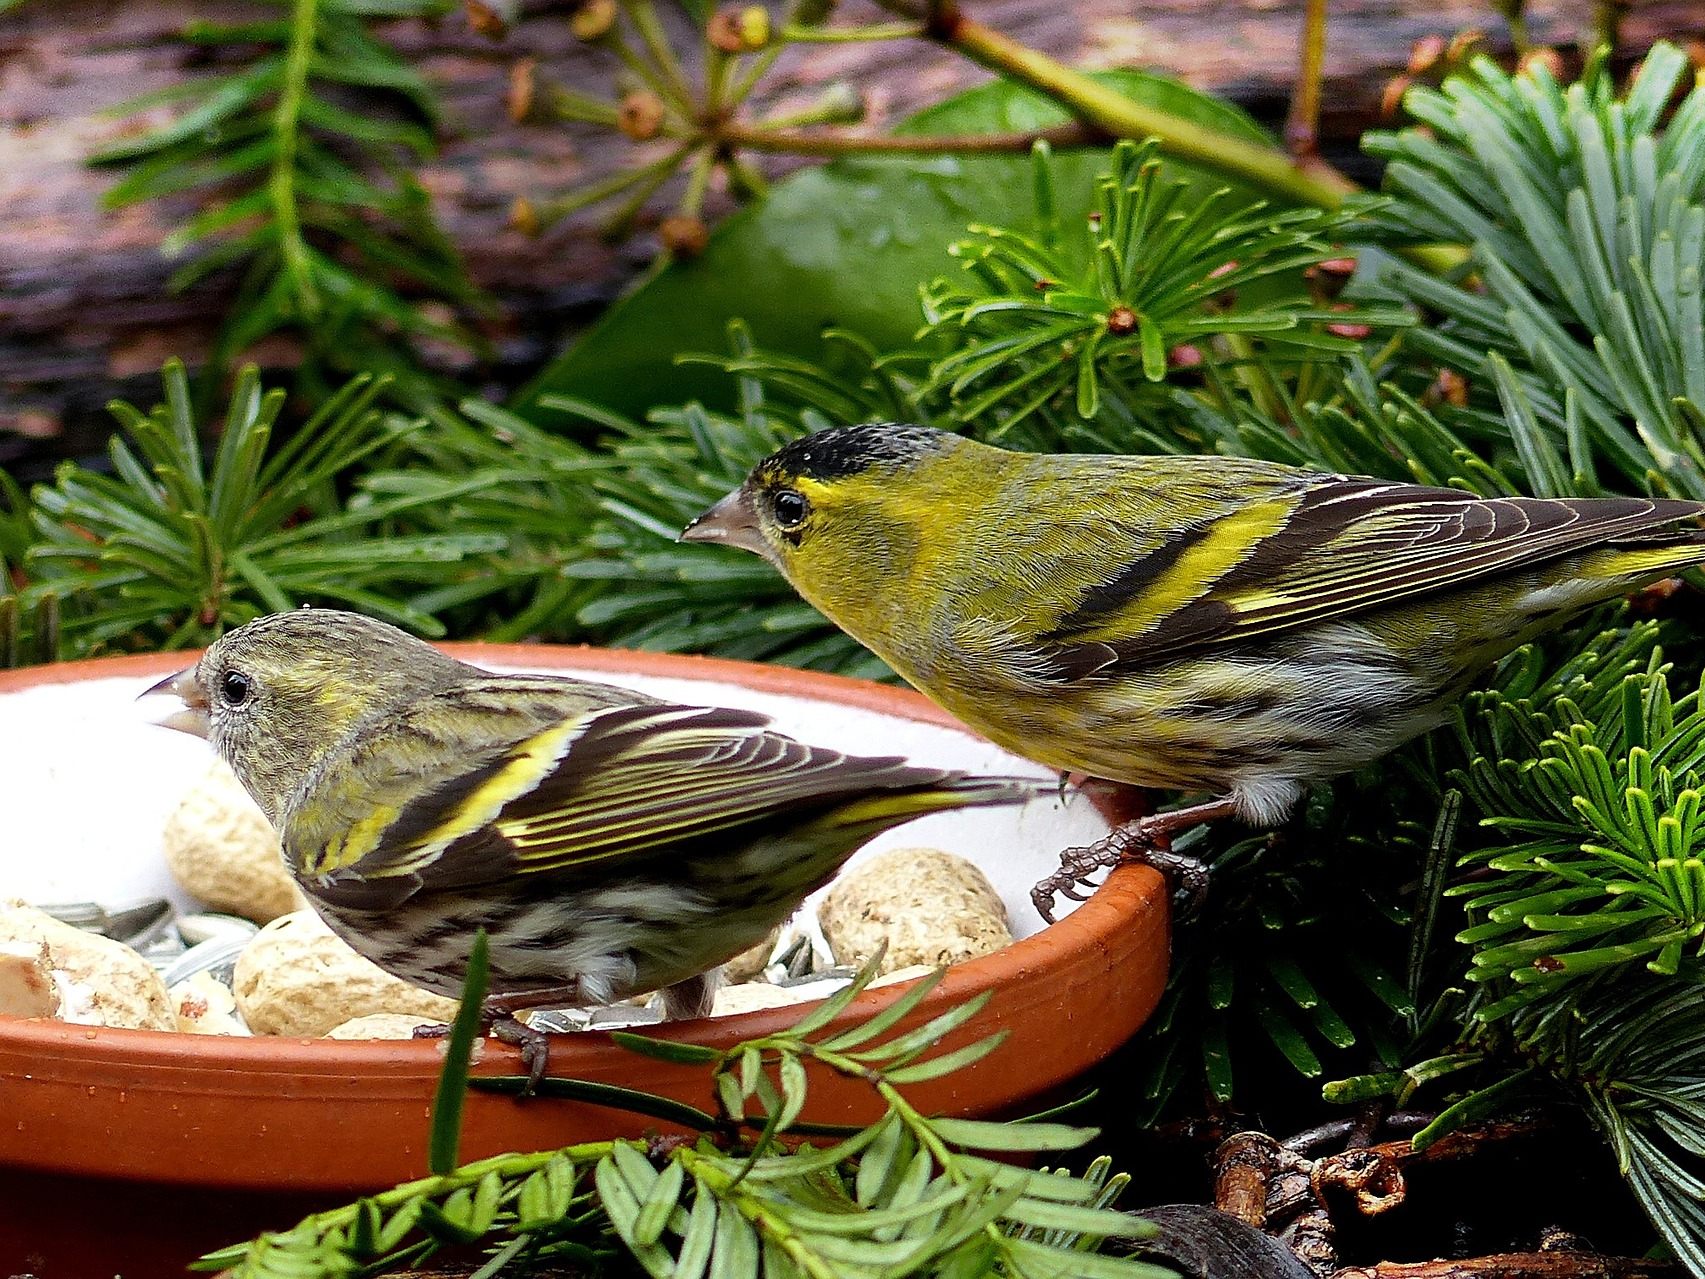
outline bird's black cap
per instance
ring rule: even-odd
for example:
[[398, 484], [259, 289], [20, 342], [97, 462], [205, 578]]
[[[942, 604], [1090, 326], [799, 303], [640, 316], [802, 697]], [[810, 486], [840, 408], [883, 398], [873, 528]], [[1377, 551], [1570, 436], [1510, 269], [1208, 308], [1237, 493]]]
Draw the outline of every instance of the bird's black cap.
[[856, 475], [870, 468], [903, 465], [930, 453], [941, 451], [959, 437], [928, 427], [892, 422], [879, 422], [827, 429], [791, 442], [770, 456], [759, 470], [775, 477], [801, 476], [821, 481]]

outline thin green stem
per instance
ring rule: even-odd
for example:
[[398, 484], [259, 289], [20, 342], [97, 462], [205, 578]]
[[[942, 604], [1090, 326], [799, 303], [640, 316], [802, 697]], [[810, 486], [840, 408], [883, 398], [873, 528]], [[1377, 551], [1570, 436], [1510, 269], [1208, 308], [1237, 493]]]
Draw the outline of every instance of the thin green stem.
[[856, 124], [862, 120], [864, 115], [863, 103], [857, 94], [845, 86], [833, 86], [813, 104], [786, 113], [767, 116], [757, 121], [752, 127], [765, 130], [794, 129], [811, 126]]
[[648, 200], [672, 175], [693, 149], [692, 143], [676, 148], [670, 155], [641, 171], [645, 176], [633, 191], [607, 219], [601, 229], [602, 234], [610, 238], [618, 238], [626, 234]]
[[1506, 22], [1515, 51], [1519, 54], [1526, 53], [1531, 46], [1531, 37], [1525, 14], [1525, 0], [1496, 0], [1496, 6]]
[[700, 216], [709, 181], [715, 162], [715, 155], [712, 149], [703, 149], [696, 157], [690, 172], [687, 187], [679, 207], [683, 215], [695, 217]]
[[306, 245], [302, 235], [296, 200], [295, 169], [301, 125], [300, 116], [306, 95], [310, 68], [317, 40], [318, 0], [295, 0], [292, 10], [290, 36], [279, 99], [273, 111], [270, 129], [275, 145], [268, 181], [268, 196], [277, 226], [281, 257], [293, 283], [304, 320], [318, 315], [320, 305]]
[[604, 39], [604, 46], [613, 51], [628, 69], [659, 97], [668, 108], [685, 117], [691, 117], [691, 101], [681, 98], [675, 86], [668, 83], [651, 64], [641, 57], [619, 32], [613, 31]]
[[771, 68], [786, 46], [777, 42], [771, 44], [757, 54], [736, 82], [728, 97], [728, 105], [732, 107], [738, 105], [748, 97], [758, 82]]
[[931, 33], [932, 37], [989, 69], [1036, 88], [1067, 107], [1086, 124], [1113, 137], [1156, 138], [1161, 150], [1285, 198], [1330, 209], [1339, 207], [1347, 197], [1360, 191], [1358, 184], [1321, 160], [1299, 165], [1278, 148], [1238, 138], [1134, 100], [1091, 78], [982, 24], [950, 11]]
[[547, 202], [539, 208], [538, 217], [541, 225], [549, 225], [574, 212], [617, 195], [638, 183], [649, 182], [659, 183], [682, 158], [686, 149], [682, 148], [659, 160], [647, 165], [618, 172], [606, 179]]
[[1625, 16], [1632, 7], [1632, 0], [1598, 0], [1595, 13], [1595, 25], [1599, 43], [1607, 47], [1614, 53], [1620, 45], [1621, 31]]
[[780, 40], [787, 43], [845, 43], [915, 38], [923, 38], [928, 34], [922, 22], [896, 22], [836, 28], [785, 24], [777, 35]]
[[713, 119], [720, 113], [728, 85], [729, 76], [735, 60], [726, 52], [711, 42], [707, 32], [702, 44], [702, 54], [704, 59], [705, 117]]
[[1318, 156], [1318, 132], [1327, 30], [1327, 0], [1306, 0], [1300, 48], [1300, 63], [1290, 110], [1284, 129], [1285, 143], [1293, 156], [1300, 160]]
[[666, 34], [663, 30], [650, 0], [627, 0], [624, 6], [661, 73], [668, 80], [680, 102], [689, 109], [693, 99], [692, 88]]
[[726, 162], [731, 183], [749, 198], [759, 198], [769, 190], [769, 182], [757, 168], [742, 158], [738, 157], [731, 157]]
[[1094, 145], [1099, 139], [1082, 124], [1070, 124], [1042, 130], [1002, 134], [891, 136], [868, 136], [758, 127], [729, 124], [718, 131], [717, 138], [728, 145], [749, 150], [819, 156], [859, 154], [1026, 153], [1039, 141], [1046, 141], [1055, 147]]
[[611, 128], [618, 126], [621, 116], [617, 106], [554, 84], [543, 85], [543, 96], [547, 109], [559, 119], [590, 123]]

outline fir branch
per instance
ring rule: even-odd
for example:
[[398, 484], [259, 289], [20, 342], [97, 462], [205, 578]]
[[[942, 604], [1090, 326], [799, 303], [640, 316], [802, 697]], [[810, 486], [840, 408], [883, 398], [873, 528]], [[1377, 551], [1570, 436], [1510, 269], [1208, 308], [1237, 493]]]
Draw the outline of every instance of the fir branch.
[[166, 402], [146, 414], [121, 401], [110, 406], [123, 431], [109, 445], [110, 475], [64, 462], [52, 483], [33, 490], [29, 515], [33, 539], [21, 566], [24, 580], [11, 591], [19, 617], [57, 608], [69, 651], [83, 655], [112, 646], [175, 648], [206, 643], [230, 626], [307, 601], [337, 602], [434, 636], [444, 629], [408, 597], [468, 557], [496, 552], [505, 542], [485, 532], [394, 532], [389, 525], [442, 491], [402, 493], [377, 501], [346, 505], [337, 495], [336, 484], [419, 424], [388, 423], [374, 406], [384, 382], [362, 377], [350, 382], [282, 444], [271, 445], [284, 393], [264, 392], [252, 366], [238, 374], [217, 446], [206, 460], [184, 368], [174, 359], [162, 370]]
[[1210, 865], [1213, 885], [1202, 917], [1180, 928], [1166, 991], [1154, 1016], [1120, 1057], [1119, 1073], [1134, 1080], [1135, 1120], [1149, 1124], [1205, 1106], [1252, 1110], [1298, 1102], [1304, 1092], [1297, 1084], [1368, 1062], [1397, 1063], [1417, 1009], [1415, 992], [1404, 982], [1402, 965], [1410, 920], [1405, 889], [1430, 831], [1413, 817], [1437, 789], [1423, 771], [1400, 766], [1382, 768], [1317, 789], [1298, 816], [1278, 831], [1253, 836], [1239, 829], [1205, 829], [1178, 848]]
[[[815, 411], [773, 405], [757, 376], [739, 377], [739, 410], [734, 414], [713, 413], [696, 404], [656, 411], [645, 425], [610, 415], [578, 401], [550, 398], [546, 407], [588, 418], [611, 431], [604, 448], [609, 467], [592, 482], [598, 494], [596, 519], [581, 548], [584, 558], [563, 568], [564, 577], [597, 589], [573, 614], [572, 624], [608, 643], [644, 649], [701, 651], [750, 660], [769, 660], [866, 676], [885, 675], [886, 667], [797, 598], [773, 568], [755, 559], [734, 559], [712, 547], [678, 544], [676, 538], [687, 522], [741, 481], [750, 467], [791, 438], [831, 423]], [[761, 362], [743, 325], [731, 327], [732, 363]]]
[[[1099, 1251], [1105, 1240], [1149, 1238], [1154, 1228], [1110, 1207], [1127, 1180], [1098, 1158], [1080, 1179], [998, 1161], [1003, 1156], [1076, 1150], [1094, 1131], [1041, 1122], [997, 1123], [924, 1116], [904, 1098], [905, 1082], [941, 1076], [996, 1048], [995, 1041], [943, 1053], [940, 1042], [977, 1012], [981, 1001], [956, 1007], [915, 1028], [897, 1029], [941, 977], [923, 979], [862, 1025], [830, 1033], [827, 1026], [877, 974], [874, 959], [846, 989], [806, 1013], [792, 1029], [723, 1051], [622, 1033], [612, 1038], [633, 1051], [705, 1067], [729, 1114], [761, 1130], [747, 1146], [615, 1139], [527, 1155], [500, 1155], [307, 1218], [297, 1227], [203, 1257], [199, 1269], [229, 1269], [239, 1279], [289, 1272], [300, 1279], [383, 1272], [419, 1263], [449, 1245], [483, 1245], [493, 1258], [567, 1259], [602, 1268], [624, 1257], [654, 1276], [764, 1276], [824, 1279], [1062, 1275], [1099, 1279], [1172, 1279], [1172, 1270]], [[811, 1080], [806, 1063], [867, 1082], [886, 1104], [882, 1118], [829, 1147], [781, 1142], [806, 1104]], [[439, 1106], [455, 1106], [466, 1079], [447, 1068]], [[503, 1088], [516, 1081], [499, 1078], [473, 1082]], [[748, 1103], [758, 1106], [759, 1123], [748, 1123]], [[648, 1114], [668, 1099], [645, 1098]], [[726, 1128], [704, 1133], [727, 1142]]]
[[612, 466], [610, 460], [482, 400], [469, 399], [455, 413], [439, 406], [429, 409], [419, 430], [406, 419], [391, 417], [388, 428], [395, 443], [384, 455], [382, 464], [360, 476], [351, 510], [397, 510], [405, 528], [414, 533], [483, 539], [493, 550], [444, 564], [434, 581], [411, 599], [411, 607], [439, 618], [450, 631], [503, 641], [543, 636], [580, 639], [584, 634], [572, 618], [595, 594], [593, 586], [571, 572], [581, 558], [594, 513], [585, 497], [589, 485]]
[[[1186, 345], [1199, 358], [1203, 347], [1216, 346], [1222, 357], [1299, 360], [1358, 350], [1358, 341], [1342, 334], [1406, 325], [1411, 318], [1399, 309], [1329, 309], [1307, 294], [1303, 271], [1339, 254], [1332, 243], [1346, 234], [1348, 215], [1244, 208], [1226, 188], [1189, 201], [1190, 183], [1163, 180], [1155, 146], [1121, 143], [1097, 185], [1097, 207], [1082, 235], [1052, 240], [976, 225], [971, 238], [949, 248], [966, 266], [962, 279], [936, 281], [924, 290], [925, 320], [946, 354], [936, 361], [927, 393], [943, 395], [961, 420], [991, 422], [988, 434], [995, 439], [1045, 406], [1069, 402], [1078, 419], [1095, 420], [1109, 384], [1140, 398], [1143, 384], [1161, 384]], [[1052, 183], [1045, 151], [1038, 158], [1037, 181]], [[1053, 208], [1049, 192], [1038, 203]]]
[[1589, 491], [1598, 485], [1597, 465], [1618, 477], [1611, 485], [1705, 498], [1705, 313], [1700, 282], [1705, 266], [1705, 87], [1694, 86], [1659, 133], [1665, 110], [1689, 64], [1683, 51], [1662, 41], [1653, 47], [1631, 89], [1618, 99], [1602, 58], [1566, 89], [1537, 61], [1513, 77], [1483, 57], [1439, 90], [1411, 89], [1404, 105], [1423, 127], [1366, 137], [1366, 148], [1387, 161], [1385, 188], [1392, 201], [1374, 216], [1383, 233], [1406, 242], [1452, 240], [1473, 246], [1470, 287], [1457, 288], [1396, 261], [1385, 262], [1367, 289], [1370, 296], [1396, 296], [1441, 317], [1442, 323], [1409, 334], [1412, 350], [1494, 388], [1500, 406], [1566, 446], [1572, 465], [1556, 481]]
[[1658, 643], [1662, 628], [1646, 621], [1557, 647], [1562, 659], [1531, 647], [1505, 659], [1493, 687], [1464, 701], [1452, 735], [1463, 762], [1453, 773], [1483, 834], [1462, 861], [1468, 871], [1448, 893], [1462, 901], [1463, 925], [1450, 948], [1465, 999], [1422, 1031], [1404, 1069], [1336, 1082], [1326, 1090], [1330, 1099], [1355, 1102], [1386, 1094], [1405, 1104], [1419, 1091], [1444, 1086], [1448, 1103], [1415, 1140], [1419, 1146], [1534, 1096], [1572, 1096], [1584, 1104], [1657, 1230], [1694, 1275], [1705, 1273], [1705, 1149], [1700, 1136], [1705, 1078], [1705, 1027], [1697, 994], [1705, 972], [1699, 867], [1705, 836], [1697, 815], [1705, 737], [1705, 713], [1697, 686], [1678, 697]]
[[1457, 939], [1476, 948], [1468, 978], [1488, 993], [1476, 1014], [1487, 1022], [1549, 999], [1577, 980], [1637, 964], [1666, 977], [1697, 964], [1705, 932], [1705, 822], [1698, 811], [1705, 763], [1705, 715], [1700, 714], [1698, 689], [1672, 702], [1668, 670], [1655, 647], [1655, 627], [1637, 627], [1608, 654], [1591, 646], [1578, 658], [1579, 668], [1548, 681], [1539, 697], [1514, 699], [1496, 690], [1477, 695], [1461, 710], [1459, 731], [1471, 760], [1460, 776], [1465, 790], [1504, 841], [1476, 851], [1471, 861], [1495, 873], [1457, 889], [1473, 924]]
[[1705, 1078], [1705, 1037], [1702, 1033], [1697, 979], [1653, 981], [1631, 995], [1627, 989], [1608, 985], [1577, 1005], [1579, 1057], [1572, 1073], [1583, 1101], [1606, 1139], [1621, 1171], [1665, 1242], [1692, 1275], [1705, 1275]]
[[380, 369], [404, 376], [415, 391], [420, 342], [431, 340], [478, 351], [483, 344], [465, 324], [442, 316], [446, 306], [469, 316], [486, 305], [432, 215], [428, 197], [407, 167], [432, 154], [439, 109], [428, 84], [370, 29], [378, 17], [436, 16], [449, 8], [448, 0], [406, 0], [377, 9], [358, 0], [272, 0], [288, 6], [287, 18], [230, 25], [191, 23], [184, 36], [201, 44], [245, 49], [246, 64], [193, 86], [173, 121], [96, 153], [92, 162], [125, 166], [127, 173], [106, 193], [112, 208], [183, 192], [196, 192], [201, 210], [165, 241], [169, 254], [196, 253], [173, 276], [174, 287], [187, 287], [217, 271], [240, 270], [241, 284], [217, 343], [216, 363], [225, 364], [270, 334], [286, 330], [303, 339], [313, 360], [332, 370]]
[[20, 665], [47, 663], [58, 659], [60, 652], [57, 599], [49, 595], [37, 601], [34, 608], [24, 607], [17, 596], [28, 580], [24, 562], [36, 539], [27, 496], [7, 472], [0, 471], [0, 670]]

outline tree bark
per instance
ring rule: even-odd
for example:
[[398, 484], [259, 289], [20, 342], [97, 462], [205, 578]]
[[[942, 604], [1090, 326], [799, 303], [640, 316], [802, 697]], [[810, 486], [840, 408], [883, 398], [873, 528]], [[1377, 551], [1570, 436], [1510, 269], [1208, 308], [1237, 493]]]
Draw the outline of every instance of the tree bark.
[[1355, 1266], [1339, 1270], [1332, 1279], [1679, 1279], [1682, 1271], [1672, 1263], [1628, 1258], [1611, 1258], [1571, 1252], [1539, 1252], [1497, 1255], [1471, 1259], [1414, 1263], [1382, 1263], [1371, 1266]]
[[[107, 212], [99, 198], [114, 176], [85, 164], [90, 151], [137, 126], [103, 113], [112, 105], [215, 65], [223, 57], [175, 38], [188, 18], [233, 20], [254, 15], [240, 0], [149, 0], [116, 6], [100, 0], [27, 0], [0, 19], [0, 360], [0, 463], [39, 473], [25, 459], [97, 449], [109, 423], [100, 408], [113, 394], [152, 398], [159, 361], [175, 352], [194, 362], [205, 349], [229, 297], [228, 279], [181, 293], [168, 292], [160, 242], [191, 206], [178, 200]], [[581, 90], [608, 90], [613, 59], [578, 42], [568, 30], [569, 3], [532, 3], [506, 38], [495, 41], [474, 32], [460, 12], [438, 22], [390, 23], [387, 37], [437, 85], [451, 111], [452, 134], [423, 175], [444, 225], [463, 251], [475, 281], [498, 298], [497, 366], [468, 373], [511, 384], [533, 371], [619, 292], [655, 251], [649, 234], [618, 248], [600, 241], [589, 216], [533, 240], [508, 227], [510, 203], [597, 178], [627, 160], [629, 144], [617, 136], [570, 126], [514, 125], [504, 111], [510, 68], [521, 56], [537, 58], [541, 73]], [[1282, 118], [1293, 73], [1302, 0], [1087, 0], [968, 0], [977, 18], [1057, 57], [1088, 66], [1141, 66], [1177, 74], [1197, 87], [1228, 96], [1271, 123]], [[1382, 93], [1419, 38], [1479, 24], [1501, 39], [1501, 26], [1484, 0], [1332, 0], [1320, 142], [1328, 156], [1353, 159], [1353, 138], [1377, 118]], [[866, 93], [877, 126], [986, 77], [950, 53], [908, 41], [801, 48], [788, 52], [765, 89], [766, 105], [803, 104], [834, 80], [848, 80]], [[1657, 35], [1705, 37], [1705, 7], [1692, 0], [1650, 0], [1634, 9], [1623, 31], [1627, 48], [1642, 47]], [[1590, 21], [1591, 5], [1545, 0], [1530, 15], [1536, 40], [1567, 43]], [[289, 365], [290, 347], [277, 343], [261, 353], [265, 364]], [[878, 18], [850, 0], [835, 21]]]

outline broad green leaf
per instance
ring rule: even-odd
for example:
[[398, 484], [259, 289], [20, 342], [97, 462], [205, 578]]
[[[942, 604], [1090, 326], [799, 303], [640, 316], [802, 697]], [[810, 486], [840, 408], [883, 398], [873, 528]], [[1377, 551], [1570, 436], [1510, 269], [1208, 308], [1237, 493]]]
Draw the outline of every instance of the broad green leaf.
[[[639, 416], [652, 405], [696, 399], [726, 404], [733, 393], [727, 378], [702, 366], [674, 364], [676, 354], [723, 351], [728, 320], [745, 317], [760, 347], [789, 355], [819, 355], [824, 327], [848, 329], [886, 351], [909, 339], [919, 324], [918, 282], [961, 269], [945, 250], [975, 220], [1021, 229], [1039, 229], [1031, 157], [1014, 154], [955, 157], [860, 157], [805, 170], [776, 185], [763, 200], [719, 226], [701, 258], [668, 266], [623, 300], [516, 399], [517, 411], [544, 424], [563, 420], [540, 405], [540, 396], [564, 393]], [[920, 134], [1031, 130], [1066, 122], [1061, 110], [1032, 91], [999, 81], [961, 94], [914, 116], [900, 131]], [[1237, 109], [1167, 79], [1131, 70], [1097, 76], [1134, 99], [1253, 140], [1267, 140], [1264, 132]], [[1092, 206], [1093, 181], [1106, 163], [1107, 149], [1054, 150], [1053, 220], [1077, 228]], [[1197, 172], [1169, 159], [1167, 170], [1188, 177]], [[1224, 180], [1197, 175], [1217, 189]]]

